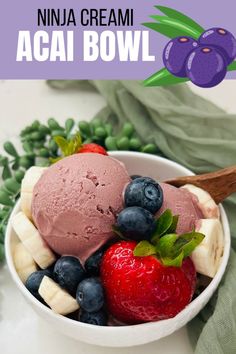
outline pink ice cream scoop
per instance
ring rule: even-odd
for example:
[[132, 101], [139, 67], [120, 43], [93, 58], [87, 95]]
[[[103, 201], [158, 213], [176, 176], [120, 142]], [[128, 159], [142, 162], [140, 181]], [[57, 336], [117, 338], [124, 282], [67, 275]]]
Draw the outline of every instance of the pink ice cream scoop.
[[111, 157], [93, 153], [81, 153], [63, 159], [46, 170], [36, 185], [33, 192], [32, 211], [33, 219], [41, 235], [52, 249], [57, 253], [61, 255], [73, 255], [78, 257], [83, 262], [98, 249], [114, 237], [112, 230], [112, 225], [115, 224], [117, 214], [123, 209], [123, 192], [125, 185], [131, 180], [123, 164], [117, 160]]
[[202, 213], [198, 206], [198, 198], [187, 190], [185, 189], [179, 189], [175, 187], [164, 183], [160, 183], [163, 190], [163, 204], [160, 210], [158, 211], [157, 216], [160, 216], [166, 209], [170, 209], [174, 215], [179, 215], [178, 225], [176, 230], [178, 234], [184, 233], [191, 232], [195, 227], [198, 220], [204, 218]]

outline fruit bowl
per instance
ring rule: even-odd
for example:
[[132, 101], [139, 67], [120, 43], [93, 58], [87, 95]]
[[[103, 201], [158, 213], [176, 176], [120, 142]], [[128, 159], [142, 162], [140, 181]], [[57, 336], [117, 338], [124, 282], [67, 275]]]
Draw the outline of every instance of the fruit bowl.
[[[12, 277], [17, 286], [27, 301], [37, 313], [49, 323], [57, 330], [66, 335], [80, 341], [95, 345], [111, 347], [124, 347], [135, 346], [148, 343], [159, 339], [171, 334], [182, 327], [197, 315], [210, 299], [220, 282], [225, 271], [229, 256], [230, 250], [230, 233], [228, 220], [225, 212], [222, 206], [220, 206], [221, 219], [224, 232], [224, 251], [221, 263], [215, 276], [205, 290], [175, 317], [167, 320], [127, 326], [117, 326], [101, 327], [78, 322], [56, 314], [33, 297], [23, 284], [18, 275], [15, 268], [12, 255], [13, 246], [19, 241], [11, 225], [11, 219], [20, 209], [19, 200], [13, 211], [7, 227], [5, 244], [7, 263]], [[147, 154], [132, 152], [113, 152], [109, 154], [126, 164], [127, 169], [130, 174], [138, 174], [152, 177], [160, 181], [162, 181], [179, 176], [193, 175], [191, 171], [176, 163], [160, 157]]]

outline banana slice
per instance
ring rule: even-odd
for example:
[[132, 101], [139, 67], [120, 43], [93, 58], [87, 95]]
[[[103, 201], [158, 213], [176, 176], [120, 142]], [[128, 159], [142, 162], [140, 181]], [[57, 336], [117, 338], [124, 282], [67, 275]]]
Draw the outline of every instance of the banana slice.
[[196, 226], [196, 231], [204, 234], [205, 236], [204, 240], [200, 243], [193, 252], [191, 256], [195, 266], [197, 272], [212, 278], [214, 277], [219, 267], [221, 258], [223, 254], [224, 242], [223, 230], [221, 223], [218, 219], [200, 219]]
[[31, 274], [36, 271], [37, 271], [37, 267], [35, 262], [33, 258], [22, 243], [20, 241], [15, 247], [13, 253], [13, 257], [16, 270], [20, 278], [24, 284], [29, 276]]
[[198, 198], [198, 204], [205, 218], [214, 218], [219, 219], [220, 217], [220, 213], [218, 205], [215, 202], [209, 193], [204, 190], [200, 188], [190, 184], [185, 185], [180, 188], [184, 188], [186, 189], [193, 194]]
[[22, 181], [21, 188], [21, 208], [22, 210], [28, 218], [32, 219], [31, 208], [33, 193], [33, 191], [34, 187], [39, 180], [42, 175], [47, 169], [42, 167], [33, 166], [28, 170], [27, 171]]
[[46, 244], [40, 235], [38, 231], [31, 221], [27, 217], [23, 212], [20, 212], [14, 216], [12, 220], [12, 225], [14, 230], [26, 248], [40, 268], [44, 269], [53, 263], [56, 259], [54, 255], [50, 249]]
[[76, 300], [68, 293], [63, 289], [55, 282], [50, 278], [46, 276], [44, 276], [41, 283], [38, 291], [40, 295], [44, 300], [50, 307], [54, 312], [62, 315], [66, 315], [75, 311], [79, 309], [79, 306]]

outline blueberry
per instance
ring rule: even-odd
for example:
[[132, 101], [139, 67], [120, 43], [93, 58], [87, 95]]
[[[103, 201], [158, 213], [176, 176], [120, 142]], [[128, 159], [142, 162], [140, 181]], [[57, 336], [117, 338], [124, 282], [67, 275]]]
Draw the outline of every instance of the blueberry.
[[85, 278], [86, 274], [78, 258], [70, 256], [63, 256], [59, 259], [58, 259], [54, 267], [53, 275], [55, 280], [61, 287], [65, 289], [73, 296], [76, 294], [76, 290], [80, 281]]
[[91, 325], [106, 326], [107, 324], [107, 320], [108, 320], [107, 316], [105, 312], [101, 310], [97, 312], [92, 313], [81, 310], [79, 316], [79, 321], [84, 323], [93, 324]]
[[82, 309], [88, 312], [96, 312], [100, 310], [103, 306], [104, 304], [104, 293], [103, 288], [99, 279], [94, 277], [90, 277], [92, 278], [83, 279], [78, 286], [76, 294], [76, 298], [78, 303]]
[[210, 46], [214, 47], [223, 54], [224, 57], [226, 62], [226, 65], [229, 65], [235, 59], [236, 55], [236, 40], [232, 33], [222, 28], [212, 28], [207, 30], [201, 35], [199, 39], [199, 43], [204, 46]]
[[219, 84], [224, 78], [226, 74], [227, 70], [226, 62], [220, 52], [213, 47], [207, 46], [200, 46], [191, 53], [187, 62], [186, 68], [188, 77], [195, 85], [206, 88], [213, 87]]
[[41, 270], [33, 272], [27, 279], [25, 284], [26, 288], [30, 291], [33, 296], [43, 303], [44, 303], [44, 301], [38, 292], [39, 287], [44, 276], [47, 276], [51, 278], [53, 277], [51, 271], [47, 269], [43, 270]]
[[132, 175], [129, 177], [133, 180], [137, 179], [138, 178], [143, 177], [140, 175]]
[[187, 59], [191, 52], [193, 50], [198, 46], [198, 42], [190, 37], [188, 37], [182, 36], [184, 37], [179, 37], [175, 38], [168, 42], [164, 50], [163, 55], [163, 62], [167, 70], [172, 74], [178, 77], [186, 77], [186, 63]]
[[140, 207], [128, 207], [121, 211], [118, 216], [117, 221], [117, 226], [121, 233], [126, 237], [137, 241], [146, 239], [150, 239], [151, 236], [155, 228], [155, 220], [153, 215], [147, 210]]
[[147, 177], [140, 177], [142, 178], [137, 178], [130, 183], [127, 187], [125, 191], [124, 199], [126, 207], [135, 206], [139, 206], [149, 211], [154, 214], [160, 209], [163, 203], [163, 192], [161, 187], [156, 181], [151, 178]]
[[85, 265], [85, 269], [88, 274], [94, 276], [98, 276], [100, 273], [100, 266], [103, 254], [104, 254], [104, 250], [103, 249], [99, 249], [86, 260]]

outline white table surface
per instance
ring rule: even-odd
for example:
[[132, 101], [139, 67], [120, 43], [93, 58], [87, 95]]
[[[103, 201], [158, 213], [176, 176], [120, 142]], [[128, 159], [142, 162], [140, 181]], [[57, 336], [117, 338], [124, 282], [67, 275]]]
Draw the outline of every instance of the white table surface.
[[[45, 322], [40, 320], [23, 298], [11, 279], [6, 266], [0, 268], [0, 353], [5, 354], [118, 354], [160, 354], [193, 354], [187, 335], [186, 327], [170, 336], [156, 342], [142, 346], [130, 348], [120, 348], [116, 349], [97, 347], [75, 341], [56, 332]], [[62, 123], [68, 116], [76, 119], [89, 120], [105, 103], [102, 97], [95, 93], [72, 91], [59, 91], [50, 89], [43, 81], [33, 81], [0, 81], [0, 142], [13, 137], [17, 135], [22, 127], [36, 119], [45, 121], [50, 117], [54, 117]], [[231, 113], [236, 113], [236, 80], [234, 81], [226, 81], [214, 89], [201, 89], [191, 86], [199, 94], [210, 99]]]

